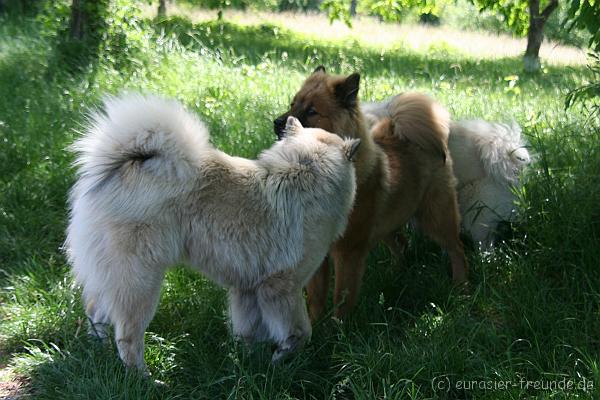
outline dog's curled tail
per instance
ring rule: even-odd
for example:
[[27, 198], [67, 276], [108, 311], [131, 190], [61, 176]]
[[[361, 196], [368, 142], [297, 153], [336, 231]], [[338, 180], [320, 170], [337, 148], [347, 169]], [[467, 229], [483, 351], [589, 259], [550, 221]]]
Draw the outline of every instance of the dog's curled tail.
[[390, 100], [388, 107], [390, 116], [393, 123], [395, 135], [406, 139], [414, 143], [420, 147], [425, 151], [439, 155], [445, 161], [448, 153], [448, 143], [450, 120], [449, 112], [445, 108], [430, 97], [424, 94], [415, 92], [408, 92], [397, 96]]
[[[198, 167], [204, 153], [211, 149], [208, 132], [203, 123], [185, 109], [180, 103], [152, 95], [127, 94], [114, 97], [105, 97], [102, 108], [91, 112], [83, 136], [70, 147], [77, 155], [75, 164], [79, 178], [71, 194], [72, 201], [85, 196], [96, 202], [132, 216], [149, 210], [154, 203], [158, 206], [188, 186], [191, 179], [198, 174]], [[152, 198], [161, 193], [162, 199]]]

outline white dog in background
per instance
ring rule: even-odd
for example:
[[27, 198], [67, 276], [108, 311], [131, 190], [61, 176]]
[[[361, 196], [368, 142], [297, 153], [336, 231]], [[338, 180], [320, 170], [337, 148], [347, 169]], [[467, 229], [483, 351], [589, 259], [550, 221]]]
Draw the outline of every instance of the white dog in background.
[[[463, 230], [468, 234], [483, 248], [489, 248], [494, 242], [499, 224], [504, 221], [512, 221], [516, 212], [513, 188], [519, 187], [519, 177], [523, 169], [530, 163], [531, 159], [521, 136], [521, 128], [515, 123], [509, 125], [478, 120], [469, 120], [451, 123], [448, 145], [454, 173], [457, 179], [457, 193], [462, 220]], [[370, 129], [389, 113], [388, 107], [394, 97], [382, 101], [360, 104]]]
[[154, 315], [166, 269], [183, 262], [228, 289], [233, 332], [249, 340], [273, 340], [277, 346], [273, 356], [275, 361], [298, 348], [310, 337], [311, 329], [302, 289], [324, 258], [332, 242], [344, 232], [354, 199], [356, 175], [351, 161], [360, 141], [343, 139], [319, 129], [304, 129], [295, 118], [289, 118], [285, 138], [253, 160], [229, 156], [210, 145], [208, 132], [202, 123], [178, 103], [153, 96], [128, 95], [105, 100], [104, 111], [93, 113], [86, 133], [72, 146], [77, 154], [78, 179], [70, 194], [70, 221], [67, 234], [66, 249], [77, 283], [83, 287], [83, 299], [91, 325], [91, 332], [106, 338], [105, 324], [113, 325], [119, 355], [126, 365], [144, 370], [144, 332]]
[[519, 177], [524, 168], [530, 163], [531, 159], [521, 135], [521, 128], [515, 123], [509, 125], [478, 120], [457, 121], [451, 124], [449, 140], [449, 148], [453, 162], [453, 169], [458, 182], [457, 191], [464, 230], [483, 248], [493, 245], [499, 224], [504, 221], [513, 221], [516, 211], [514, 189], [520, 186]]

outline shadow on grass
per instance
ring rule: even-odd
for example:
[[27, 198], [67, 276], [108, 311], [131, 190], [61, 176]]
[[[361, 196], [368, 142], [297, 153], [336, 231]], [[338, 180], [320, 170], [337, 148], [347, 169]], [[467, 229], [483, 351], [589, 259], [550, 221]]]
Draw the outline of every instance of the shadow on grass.
[[230, 58], [239, 62], [258, 64], [268, 59], [285, 64], [302, 71], [322, 65], [331, 70], [340, 73], [348, 73], [354, 70], [373, 76], [382, 76], [399, 75], [429, 82], [433, 79], [450, 78], [467, 82], [471, 85], [487, 84], [492, 85], [496, 82], [502, 82], [506, 76], [515, 74], [520, 76], [522, 83], [552, 87], [575, 87], [581, 74], [587, 73], [585, 67], [548, 67], [545, 74], [527, 74], [522, 71], [522, 60], [518, 58], [504, 58], [493, 60], [477, 60], [466, 57], [462, 57], [451, 50], [433, 47], [427, 54], [418, 54], [402, 48], [401, 42], [396, 49], [384, 51], [367, 47], [355, 41], [339, 42], [329, 42], [293, 33], [280, 26], [269, 24], [242, 26], [224, 21], [212, 21], [194, 24], [186, 18], [173, 17], [168, 19], [157, 21], [154, 26], [156, 30], [168, 36], [173, 35], [184, 45], [199, 50], [207, 48], [221, 56]]
[[[16, 265], [36, 256], [42, 259], [50, 259], [56, 254], [64, 239], [66, 193], [72, 181], [72, 173], [69, 167], [71, 157], [64, 149], [76, 123], [73, 116], [77, 102], [71, 101], [78, 90], [75, 82], [59, 85], [52, 81], [47, 82], [37, 77], [39, 73], [44, 73], [43, 60], [38, 59], [39, 54], [34, 52], [0, 60], [0, 109], [7, 111], [0, 118], [0, 140], [4, 144], [0, 153], [0, 210], [0, 269], [11, 272]], [[0, 284], [6, 275], [0, 274]]]
[[[227, 392], [234, 398], [288, 398], [331, 398], [333, 394], [348, 396], [357, 391], [370, 390], [381, 393], [389, 389], [386, 382], [395, 382], [395, 391], [410, 383], [397, 382], [400, 376], [418, 376], [415, 384], [428, 388], [429, 372], [440, 359], [450, 358], [453, 353], [438, 351], [442, 343], [434, 339], [429, 345], [429, 339], [420, 333], [421, 328], [437, 337], [443, 333], [430, 322], [430, 302], [445, 306], [449, 291], [436, 289], [449, 286], [441, 269], [427, 269], [421, 278], [437, 280], [429, 288], [437, 294], [426, 301], [419, 294], [423, 286], [415, 281], [414, 269], [406, 275], [376, 265], [368, 275], [360, 308], [343, 324], [327, 318], [315, 327], [311, 343], [293, 358], [276, 366], [270, 364], [271, 351], [269, 344], [248, 347], [233, 340], [227, 326], [224, 291], [194, 273], [180, 268], [170, 272], [164, 285], [159, 309], [146, 334], [146, 360], [154, 377], [148, 380], [122, 366], [113, 343], [101, 345], [85, 335], [85, 323], [81, 324], [82, 311], [77, 307], [69, 310], [62, 323], [57, 321], [57, 331], [36, 335], [37, 339], [28, 342], [27, 349], [16, 349], [21, 353], [18, 363], [28, 375], [27, 390], [43, 398], [175, 398], [185, 393], [185, 398], [222, 398]], [[396, 347], [405, 341], [412, 346], [420, 346], [419, 352], [413, 353], [418, 358], [423, 350], [433, 355], [428, 366], [414, 362], [409, 366]], [[409, 289], [392, 291], [389, 276], [405, 277], [414, 284]], [[454, 313], [444, 318], [444, 329], [460, 326], [465, 313]], [[370, 261], [376, 264], [386, 260], [384, 255], [376, 254]], [[362, 378], [374, 381], [363, 387]], [[385, 292], [386, 300], [381, 300], [381, 291]], [[164, 384], [155, 384], [154, 378]]]
[[222, 398], [227, 392], [234, 398], [246, 398], [247, 393], [256, 398], [275, 399], [282, 393], [291, 393], [293, 398], [303, 398], [310, 392], [316, 398], [325, 398], [330, 386], [328, 381], [333, 375], [328, 369], [327, 355], [332, 353], [334, 346], [329, 342], [316, 348], [312, 345], [296, 357], [276, 367], [270, 364], [271, 352], [268, 344], [249, 347], [233, 340], [225, 320], [223, 291], [188, 271], [178, 269], [171, 272], [164, 288], [160, 308], [146, 334], [146, 360], [153, 378], [147, 379], [132, 371], [127, 371], [122, 365], [113, 342], [103, 345], [88, 337], [83, 330], [75, 332], [75, 326], [70, 326], [70, 340], [54, 343], [55, 337], [32, 341], [26, 356], [21, 355], [18, 363], [28, 376], [27, 390], [44, 398], [176, 398], [185, 393], [185, 398]]

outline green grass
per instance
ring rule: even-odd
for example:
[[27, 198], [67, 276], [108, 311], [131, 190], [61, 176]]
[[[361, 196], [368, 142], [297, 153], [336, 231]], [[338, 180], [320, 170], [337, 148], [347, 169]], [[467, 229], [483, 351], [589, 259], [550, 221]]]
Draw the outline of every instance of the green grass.
[[[600, 135], [598, 121], [589, 121], [582, 109], [563, 110], [564, 95], [587, 78], [585, 68], [549, 68], [541, 75], [522, 75], [520, 59], [478, 60], [441, 46], [417, 53], [399, 46], [387, 51], [354, 43], [333, 42], [298, 36], [276, 26], [242, 26], [213, 22], [195, 25], [180, 19], [144, 24], [143, 51], [131, 58], [126, 70], [116, 70], [109, 61], [99, 60], [75, 75], [66, 73], [34, 21], [0, 17], [0, 365], [5, 363], [26, 380], [25, 390], [41, 399], [110, 398], [246, 398], [275, 399], [300, 398], [452, 398], [597, 397], [600, 383], [600, 275], [597, 270], [600, 253]], [[88, 338], [78, 289], [74, 288], [61, 249], [66, 223], [66, 193], [73, 182], [72, 155], [64, 150], [78, 134], [87, 107], [97, 105], [104, 93], [115, 93], [124, 89], [156, 92], [178, 98], [208, 123], [215, 145], [231, 154], [253, 157], [273, 142], [272, 118], [282, 112], [308, 72], [321, 63], [339, 73], [362, 72], [361, 99], [374, 100], [409, 89], [429, 92], [450, 108], [456, 118], [481, 117], [493, 120], [516, 119], [522, 126], [536, 158], [519, 198], [524, 215], [513, 240], [484, 255], [470, 251], [472, 291], [467, 295], [452, 291], [447, 257], [434, 245], [412, 233], [405, 267], [398, 266], [383, 247], [372, 252], [359, 305], [351, 317], [342, 323], [327, 318], [315, 327], [311, 344], [287, 364], [271, 367], [269, 346], [246, 347], [235, 342], [228, 331], [224, 291], [201, 277], [181, 268], [170, 271], [163, 287], [160, 307], [146, 334], [146, 360], [157, 383], [122, 368], [113, 345], [105, 348]], [[524, 380], [558, 381], [564, 379], [594, 382], [594, 392], [526, 389], [518, 384]], [[460, 389], [454, 384], [461, 381], [510, 381], [516, 384], [506, 390]], [[431, 384], [449, 379], [453, 386], [449, 391], [434, 389]]]

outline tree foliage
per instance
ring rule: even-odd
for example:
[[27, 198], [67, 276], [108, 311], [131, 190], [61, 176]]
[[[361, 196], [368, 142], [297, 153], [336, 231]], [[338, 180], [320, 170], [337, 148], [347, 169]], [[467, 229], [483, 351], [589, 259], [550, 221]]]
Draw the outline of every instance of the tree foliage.
[[[452, 0], [361, 0], [361, 9], [367, 10], [368, 14], [376, 16], [387, 22], [399, 22], [410, 11], [415, 11], [420, 14], [428, 15], [431, 17], [439, 17], [445, 5], [449, 4]], [[320, 8], [328, 14], [330, 20], [341, 20], [351, 27], [352, 7], [352, 2], [349, 0], [324, 0], [321, 4]]]
[[410, 9], [415, 9], [422, 14], [429, 14], [439, 16], [441, 10], [446, 1], [442, 0], [426, 0], [422, 1], [414, 0], [377, 0], [372, 4], [370, 8], [373, 13], [382, 17], [383, 20], [388, 21], [397, 21], [401, 15]]
[[570, 31], [574, 28], [585, 29], [592, 35], [589, 42], [590, 48], [596, 52], [600, 52], [600, 0], [572, 0], [571, 4], [568, 10], [566, 25]]
[[596, 53], [592, 53], [590, 56], [590, 63], [588, 67], [592, 74], [591, 82], [581, 86], [573, 90], [567, 95], [565, 104], [567, 109], [577, 103], [582, 103], [588, 106], [591, 115], [595, 115], [600, 117], [600, 54]]
[[473, 3], [478, 7], [480, 11], [490, 10], [499, 14], [502, 15], [506, 23], [515, 33], [515, 34], [523, 36], [527, 34], [529, 23], [529, 4], [527, 0], [510, 0], [506, 1], [500, 0], [473, 0]]
[[589, 46], [591, 50], [589, 67], [593, 77], [589, 83], [575, 89], [568, 94], [566, 100], [566, 108], [570, 107], [577, 103], [583, 103], [589, 106], [590, 112], [592, 116], [600, 117], [600, 1], [596, 0], [573, 0], [569, 9], [566, 25], [569, 30], [576, 28], [584, 29], [588, 30], [591, 35], [589, 42]]
[[136, 61], [136, 54], [140, 51], [143, 20], [138, 6], [141, 2], [128, 0], [39, 0], [42, 5], [37, 18], [43, 27], [43, 33], [54, 46], [55, 62], [65, 65], [69, 70], [76, 71], [94, 64], [99, 59], [103, 59], [120, 66], [125, 71], [127, 66]]

